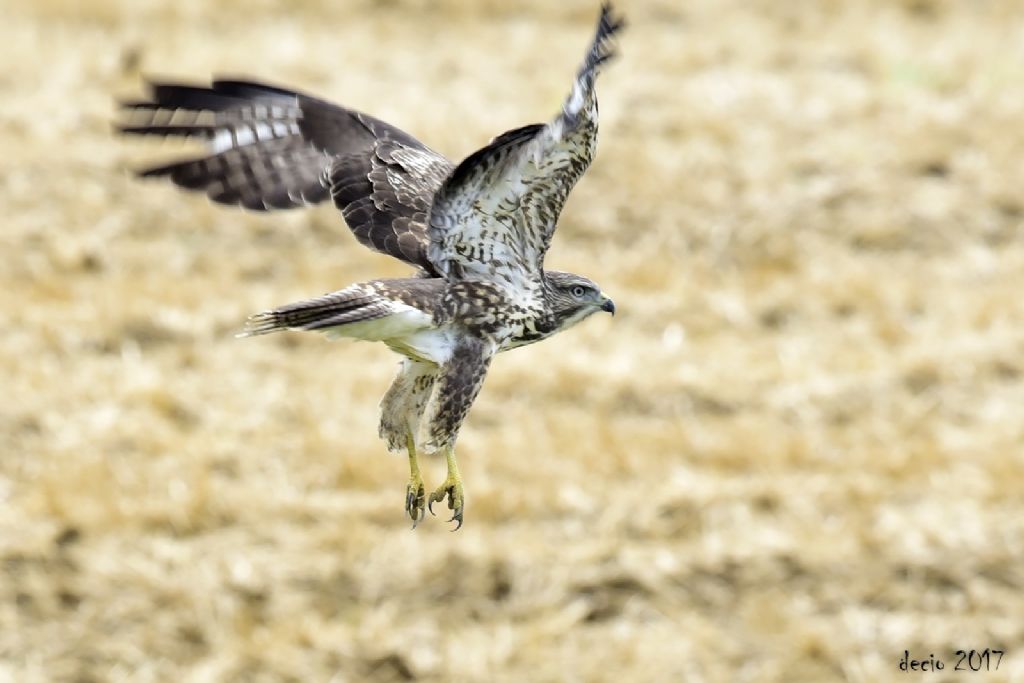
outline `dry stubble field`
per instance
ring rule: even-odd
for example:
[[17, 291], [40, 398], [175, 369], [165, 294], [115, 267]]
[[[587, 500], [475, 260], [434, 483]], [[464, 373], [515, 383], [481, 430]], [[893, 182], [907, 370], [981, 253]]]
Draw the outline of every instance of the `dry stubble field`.
[[[212, 72], [258, 76], [320, 93], [395, 122], [453, 157], [464, 156], [497, 132], [553, 114], [590, 34], [597, 3], [415, 2], [167, 2], [11, 0], [2, 25], [0, 340], [0, 681], [746, 681], [1024, 681], [1024, 8], [1011, 1], [622, 2], [632, 25], [600, 86], [604, 119], [598, 160], [569, 203], [548, 264], [593, 275], [616, 299], [620, 313], [498, 359], [459, 443], [468, 496], [467, 525], [456, 535], [438, 517], [410, 531], [401, 511], [407, 465], [376, 439], [377, 405], [397, 361], [384, 349], [297, 334], [246, 340], [233, 338], [249, 313], [369, 278], [404, 274], [400, 265], [359, 248], [331, 207], [271, 215], [244, 213], [128, 177], [126, 167], [182, 152], [176, 145], [115, 140], [110, 131], [113, 98], [138, 96], [143, 73], [202, 79]], [[956, 648], [1005, 649], [998, 673], [953, 673]], [[903, 674], [897, 666], [904, 651], [946, 662], [939, 674]], [[427, 485], [438, 483], [443, 463], [433, 462]]]

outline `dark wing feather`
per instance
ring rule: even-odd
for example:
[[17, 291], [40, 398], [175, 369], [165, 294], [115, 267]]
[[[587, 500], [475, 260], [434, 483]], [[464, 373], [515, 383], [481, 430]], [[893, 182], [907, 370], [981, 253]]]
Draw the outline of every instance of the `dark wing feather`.
[[334, 202], [359, 241], [377, 251], [388, 254], [420, 267], [429, 274], [437, 274], [427, 255], [427, 218], [433, 195], [451, 170], [450, 162], [431, 151], [384, 138], [376, 142], [369, 154], [347, 154], [334, 158], [328, 176]]
[[286, 140], [269, 140], [259, 145], [249, 145], [233, 148], [205, 157], [194, 158], [146, 169], [139, 173], [144, 177], [168, 177], [177, 185], [186, 189], [204, 191], [214, 202], [232, 204], [255, 210], [287, 209], [304, 204], [315, 204], [329, 197], [329, 190], [321, 181], [324, 155], [309, 146], [297, 146]]
[[436, 272], [427, 257], [427, 215], [434, 194], [452, 168], [452, 164], [405, 132], [373, 117], [294, 91], [250, 81], [216, 79], [210, 87], [163, 83], [151, 83], [149, 100], [124, 103], [127, 118], [118, 129], [129, 134], [192, 137], [206, 139], [211, 151], [208, 155], [145, 169], [139, 174], [150, 177], [166, 176], [183, 188], [205, 192], [213, 201], [258, 210], [284, 209], [318, 203], [331, 196], [359, 241], [369, 247], [400, 259], [431, 274]]
[[462, 161], [435, 196], [430, 215], [428, 256], [442, 275], [451, 278], [482, 278], [498, 281], [518, 291], [530, 291], [538, 287], [544, 259], [563, 206], [573, 186], [589, 166], [596, 147], [598, 116], [594, 84], [599, 67], [614, 55], [612, 38], [624, 25], [612, 16], [610, 5], [603, 6], [595, 37], [560, 114], [547, 125], [535, 124], [507, 132]]

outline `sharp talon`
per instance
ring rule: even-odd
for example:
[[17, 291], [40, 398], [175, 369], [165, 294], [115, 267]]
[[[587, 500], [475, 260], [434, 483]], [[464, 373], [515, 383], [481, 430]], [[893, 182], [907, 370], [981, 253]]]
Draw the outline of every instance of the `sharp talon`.
[[453, 532], [458, 531], [461, 527], [463, 523], [462, 510], [460, 509], [449, 521], [449, 522], [453, 521], [457, 521], [457, 526], [451, 530]]
[[444, 483], [429, 495], [427, 508], [432, 515], [436, 514], [433, 509], [432, 504], [436, 502], [444, 503], [447, 497], [447, 506], [454, 514], [446, 521], [458, 523], [453, 531], [457, 530], [462, 527], [463, 520], [464, 498], [463, 487], [455, 465], [453, 456], [449, 451], [448, 456], [449, 473]]
[[413, 524], [412, 528], [415, 529], [419, 522], [423, 519], [424, 513], [424, 493], [422, 481], [415, 477], [410, 480], [405, 501], [405, 514], [412, 520]]

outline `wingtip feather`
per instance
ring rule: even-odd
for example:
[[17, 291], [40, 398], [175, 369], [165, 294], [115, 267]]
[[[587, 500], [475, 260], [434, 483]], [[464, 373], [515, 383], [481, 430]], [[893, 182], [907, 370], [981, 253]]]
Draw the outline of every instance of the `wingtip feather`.
[[595, 36], [583, 68], [583, 73], [591, 73], [595, 71], [603, 64], [618, 55], [614, 40], [615, 36], [627, 26], [625, 19], [621, 16], [617, 16], [611, 2], [604, 2], [602, 6]]

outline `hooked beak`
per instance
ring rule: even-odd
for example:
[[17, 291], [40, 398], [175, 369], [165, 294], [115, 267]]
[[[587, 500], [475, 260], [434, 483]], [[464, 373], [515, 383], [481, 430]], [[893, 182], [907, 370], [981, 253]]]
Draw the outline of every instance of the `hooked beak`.
[[615, 305], [612, 299], [605, 296], [603, 302], [601, 306], [601, 310], [610, 313], [614, 316], [616, 309]]

